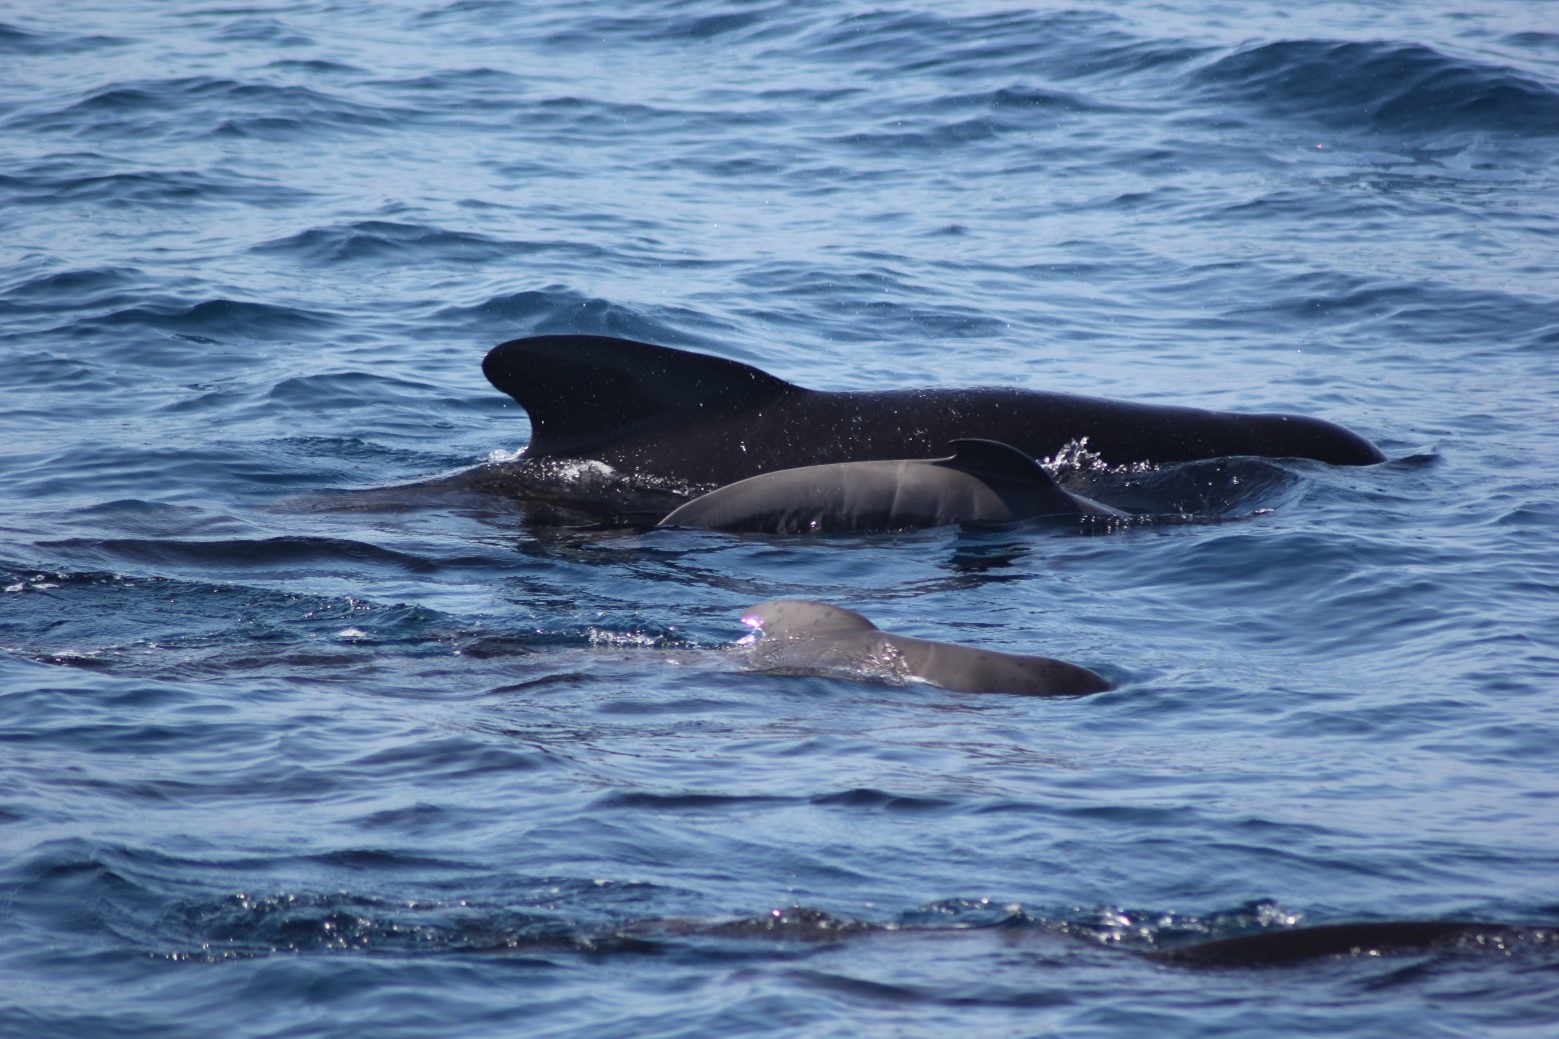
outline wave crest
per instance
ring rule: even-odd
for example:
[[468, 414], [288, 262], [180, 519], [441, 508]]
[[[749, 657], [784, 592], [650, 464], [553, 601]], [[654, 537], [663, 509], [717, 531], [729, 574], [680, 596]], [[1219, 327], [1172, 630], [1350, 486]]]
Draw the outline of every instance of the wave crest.
[[1190, 74], [1191, 81], [1219, 100], [1258, 106], [1275, 115], [1306, 118], [1333, 128], [1400, 134], [1471, 132], [1495, 132], [1527, 136], [1559, 134], [1559, 91], [1516, 70], [1451, 56], [1419, 44], [1301, 40], [1269, 43], [1230, 54]]

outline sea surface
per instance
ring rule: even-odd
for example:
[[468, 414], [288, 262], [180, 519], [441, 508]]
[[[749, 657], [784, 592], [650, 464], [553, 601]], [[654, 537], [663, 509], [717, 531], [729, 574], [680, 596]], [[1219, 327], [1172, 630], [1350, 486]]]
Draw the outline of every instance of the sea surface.
[[[1464, 920], [1559, 926], [1559, 18], [1547, 2], [1290, 3], [694, 0], [279, 0], [253, 3], [67, 2], [0, 7], [0, 1036], [17, 1037], [1329, 1036], [1551, 1036], [1559, 1032], [1559, 956], [1548, 946], [1329, 957], [1259, 970], [1178, 965], [1153, 955], [1198, 940], [1354, 921]], [[732, 358], [819, 390], [997, 384], [1207, 408], [1316, 414], [1369, 435], [1391, 459], [1364, 469], [1272, 461], [1247, 497], [1227, 465], [1170, 474], [1224, 504], [1202, 519], [1097, 530], [1015, 525], [811, 539], [657, 530], [502, 497], [432, 495], [427, 481], [516, 455], [530, 436], [526, 413], [481, 377], [483, 352], [508, 338], [555, 331], [623, 336]], [[966, 694], [864, 675], [756, 671], [740, 646], [743, 608], [773, 597], [821, 598], [904, 634], [1074, 660], [1118, 684], [1110, 693], [1061, 699]], [[1140, 479], [1079, 452], [1053, 465], [1073, 481]]]

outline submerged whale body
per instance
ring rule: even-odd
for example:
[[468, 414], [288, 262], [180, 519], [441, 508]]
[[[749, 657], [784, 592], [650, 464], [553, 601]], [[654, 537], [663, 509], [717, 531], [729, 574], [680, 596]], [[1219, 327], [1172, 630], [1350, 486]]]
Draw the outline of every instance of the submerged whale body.
[[893, 530], [976, 522], [999, 523], [1042, 517], [1125, 516], [1121, 511], [1061, 489], [1041, 465], [1015, 448], [995, 441], [962, 439], [953, 442], [954, 454], [948, 458], [850, 462], [787, 469], [762, 474], [718, 488], [677, 508], [660, 522], [660, 526], [681, 526], [737, 532], [784, 534]]
[[[1460, 955], [1486, 955], [1507, 959], [1522, 955], [1524, 966], [1550, 966], [1559, 947], [1559, 930], [1552, 926], [1432, 920], [1390, 920], [1286, 927], [1227, 938], [1205, 940], [1166, 948], [1150, 948], [1111, 942], [1110, 947], [1168, 966], [1196, 969], [1282, 968], [1303, 966], [1319, 960]], [[724, 938], [778, 938], [837, 942], [849, 936], [890, 933], [904, 938], [942, 931], [942, 926], [902, 923], [882, 924], [836, 916], [816, 909], [794, 907], [757, 916], [710, 923], [685, 919], [648, 920], [609, 932], [603, 939], [633, 938], [643, 942], [646, 935], [705, 936]], [[1069, 927], [1040, 927], [1039, 933], [1098, 945], [1098, 939]], [[1006, 942], [1016, 935], [1004, 928]]]
[[820, 602], [804, 600], [770, 600], [743, 611], [742, 622], [763, 633], [753, 647], [753, 664], [769, 670], [843, 671], [867, 676], [916, 678], [947, 689], [964, 692], [1039, 695], [1079, 695], [1112, 689], [1111, 683], [1087, 668], [1050, 658], [1000, 652], [976, 647], [931, 641], [882, 631], [860, 614]]
[[1325, 924], [1279, 929], [1198, 943], [1148, 954], [1156, 960], [1192, 966], [1235, 967], [1264, 967], [1283, 966], [1332, 957], [1369, 957], [1425, 954], [1467, 948], [1484, 948], [1500, 951], [1519, 945], [1554, 946], [1554, 928], [1486, 923], [1424, 920]]
[[482, 365], [489, 382], [525, 407], [533, 434], [522, 458], [593, 459], [622, 472], [670, 479], [703, 486], [727, 484], [773, 470], [847, 462], [932, 457], [954, 439], [975, 438], [1003, 441], [1032, 458], [1049, 458], [1079, 440], [1109, 463], [1169, 463], [1239, 455], [1306, 458], [1344, 466], [1382, 462], [1385, 456], [1365, 438], [1325, 420], [1291, 415], [1221, 413], [1190, 408], [1132, 403], [1015, 388], [915, 389], [863, 392], [807, 390], [740, 362], [633, 341], [590, 335], [548, 335], [509, 341], [490, 350]]

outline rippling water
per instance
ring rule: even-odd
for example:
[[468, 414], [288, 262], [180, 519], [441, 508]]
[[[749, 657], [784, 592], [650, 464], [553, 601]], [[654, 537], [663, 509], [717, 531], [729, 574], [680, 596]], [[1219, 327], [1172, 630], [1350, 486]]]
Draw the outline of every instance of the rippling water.
[[[1552, 948], [1470, 948], [1249, 970], [1188, 968], [1147, 955], [1193, 941], [1353, 920], [1462, 919], [1557, 925], [1559, 294], [1559, 41], [1546, 5], [865, 4], [658, 0], [638, 4], [287, 0], [241, 7], [127, 2], [0, 13], [0, 584], [0, 1033], [22, 1036], [960, 1035], [1545, 1035], [1559, 1013]], [[805, 541], [642, 529], [414, 486], [522, 448], [529, 425], [478, 368], [491, 344], [543, 331], [614, 334], [707, 351], [822, 389], [1001, 384], [1209, 407], [1313, 413], [1369, 434], [1394, 460], [1365, 470], [1296, 463], [1171, 473], [1184, 493], [1233, 503], [1219, 522], [1139, 526], [1101, 535], [1018, 526]], [[743, 607], [779, 595], [836, 601], [897, 632], [1074, 659], [1119, 684], [1098, 696], [1047, 701], [747, 670], [735, 644]], [[1161, 475], [1079, 472], [1075, 482], [1153, 480]]]

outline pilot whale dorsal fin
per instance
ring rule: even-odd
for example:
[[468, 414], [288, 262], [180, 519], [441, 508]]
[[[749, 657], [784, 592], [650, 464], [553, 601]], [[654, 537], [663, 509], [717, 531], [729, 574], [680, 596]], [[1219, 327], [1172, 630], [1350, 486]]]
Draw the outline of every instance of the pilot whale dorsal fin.
[[635, 341], [592, 335], [546, 335], [513, 340], [494, 347], [483, 360], [483, 372], [491, 384], [517, 401], [531, 417], [532, 438], [526, 453], [532, 456], [579, 454], [619, 439], [625, 430], [662, 417], [699, 409], [710, 411], [757, 407], [787, 394], [807, 392], [799, 387], [740, 362]]
[[955, 454], [939, 464], [990, 478], [1037, 484], [1049, 488], [1057, 487], [1053, 477], [1032, 457], [1011, 445], [991, 439], [963, 438], [950, 442]]

